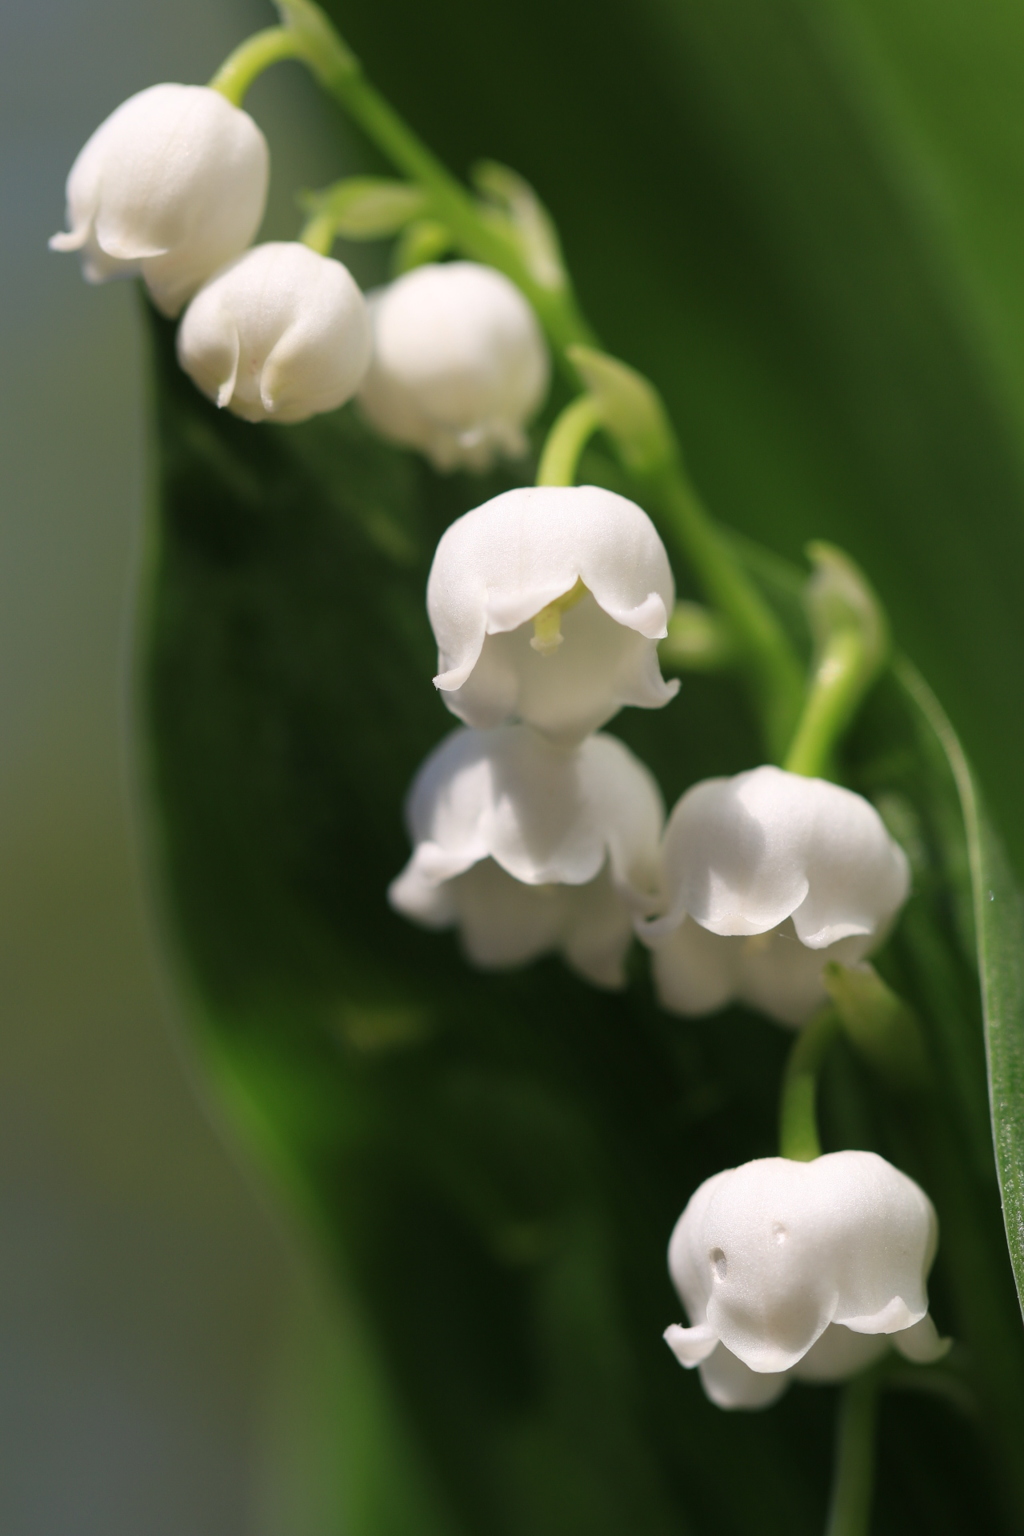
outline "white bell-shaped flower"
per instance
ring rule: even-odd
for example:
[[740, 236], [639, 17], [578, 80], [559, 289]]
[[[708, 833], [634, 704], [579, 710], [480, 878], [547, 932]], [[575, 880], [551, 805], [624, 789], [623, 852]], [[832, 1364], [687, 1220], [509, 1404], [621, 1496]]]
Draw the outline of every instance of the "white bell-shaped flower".
[[674, 583], [665, 548], [648, 516], [634, 503], [600, 487], [526, 488], [506, 492], [456, 520], [440, 539], [428, 580], [427, 606], [439, 653], [436, 683], [449, 709], [470, 725], [486, 728], [510, 719], [524, 720], [559, 743], [575, 743], [607, 721], [625, 704], [657, 709], [673, 698], [680, 684], [662, 679], [656, 650], [674, 603]]
[[912, 1362], [937, 1360], [949, 1346], [938, 1336], [928, 1310], [926, 1283], [937, 1245], [938, 1230], [934, 1207], [916, 1183], [875, 1153], [845, 1150], [804, 1163], [781, 1158], [760, 1159], [712, 1176], [696, 1190], [675, 1227], [669, 1245], [669, 1270], [692, 1326], [667, 1328], [665, 1339], [683, 1366], [700, 1366], [707, 1395], [722, 1407], [763, 1407], [780, 1396], [791, 1378], [824, 1381], [843, 1379], [870, 1364], [890, 1344]]
[[558, 748], [525, 726], [505, 726], [488, 732], [461, 728], [446, 737], [419, 769], [407, 802], [407, 819], [415, 852], [388, 890], [394, 909], [429, 928], [457, 927], [468, 959], [485, 968], [520, 965], [547, 952], [559, 952], [577, 971], [603, 987], [623, 984], [623, 962], [632, 938], [632, 917], [637, 910], [651, 910], [657, 900], [658, 845], [665, 812], [658, 787], [647, 769], [615, 738], [597, 734], [575, 749]]
[[72, 166], [66, 186], [68, 232], [53, 236], [52, 249], [81, 252], [85, 278], [96, 284], [120, 276], [142, 276], [159, 310], [173, 317], [207, 277], [250, 244], [264, 215], [269, 175], [269, 153], [264, 136], [251, 117], [209, 87], [168, 83], [151, 86], [123, 102], [90, 137]]
[[259, 244], [233, 261], [199, 291], [184, 314], [177, 338], [180, 365], [207, 396], [247, 420], [293, 423], [340, 406], [354, 395], [368, 364], [372, 342], [365, 298], [346, 267], [298, 242]]
[[548, 355], [541, 329], [528, 302], [510, 279], [493, 269], [466, 260], [418, 267], [370, 296], [374, 338], [373, 361], [359, 398], [369, 423], [386, 438], [424, 452], [439, 470], [487, 468], [498, 456], [519, 457], [528, 449], [524, 428], [545, 398], [549, 377]]
[[765, 766], [732, 777], [704, 781], [687, 791], [674, 808], [663, 839], [668, 912], [639, 929], [641, 938], [654, 952], [654, 975], [662, 1003], [673, 1011], [692, 1016], [714, 1011], [732, 1000], [744, 1001], [791, 1027], [803, 1024], [825, 997], [821, 970], [832, 959], [853, 965], [881, 943], [909, 892], [908, 861], [872, 806], [863, 797], [834, 784]]

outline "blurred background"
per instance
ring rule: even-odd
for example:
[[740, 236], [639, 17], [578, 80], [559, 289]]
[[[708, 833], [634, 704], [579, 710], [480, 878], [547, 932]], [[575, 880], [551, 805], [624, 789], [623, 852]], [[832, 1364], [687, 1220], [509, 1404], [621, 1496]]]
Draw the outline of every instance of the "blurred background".
[[[324, 1362], [325, 1324], [310, 1268], [222, 1139], [180, 1039], [173, 986], [157, 955], [132, 804], [131, 627], [144, 507], [146, 378], [138, 295], [130, 284], [86, 290], [76, 264], [46, 251], [47, 236], [63, 224], [63, 183], [74, 155], [91, 131], [122, 98], [156, 80], [204, 81], [237, 40], [267, 21], [267, 8], [244, 0], [10, 0], [0, 22], [0, 180], [6, 212], [0, 262], [0, 475], [0, 936], [0, 1530], [11, 1536], [268, 1536], [318, 1531], [331, 1515], [307, 1495], [317, 1445], [303, 1421], [303, 1404], [317, 1393], [303, 1362]], [[259, 116], [275, 147], [275, 190], [267, 228], [293, 233], [292, 189], [338, 174], [315, 96], [292, 69], [259, 86]]]
[[[45, 239], [63, 223], [63, 179], [86, 136], [123, 97], [157, 80], [204, 80], [242, 35], [270, 21], [269, 6], [244, 0], [6, 0], [0, 25], [0, 331], [0, 711], [0, 1527], [7, 1536], [320, 1536], [337, 1528], [318, 1487], [317, 1404], [340, 1368], [314, 1263], [222, 1135], [183, 1045], [179, 1000], [147, 907], [131, 742], [132, 622], [146, 491], [144, 350], [138, 296], [127, 284], [85, 290], [75, 261], [48, 254]], [[536, 181], [558, 215], [585, 298], [610, 341], [659, 381], [683, 426], [698, 477], [725, 516], [793, 556], [811, 533], [839, 538], [864, 561], [899, 620], [899, 635], [937, 684], [979, 765], [1020, 868], [1024, 839], [1018, 763], [1024, 744], [1024, 453], [1024, 10], [1007, 0], [732, 0], [712, 8], [670, 0], [602, 4], [449, 0], [437, 7], [356, 0], [352, 39], [386, 87], [460, 169], [472, 152], [504, 156]], [[262, 80], [249, 102], [274, 146], [271, 237], [294, 232], [293, 188], [333, 180], [346, 166], [336, 118], [294, 67]]]

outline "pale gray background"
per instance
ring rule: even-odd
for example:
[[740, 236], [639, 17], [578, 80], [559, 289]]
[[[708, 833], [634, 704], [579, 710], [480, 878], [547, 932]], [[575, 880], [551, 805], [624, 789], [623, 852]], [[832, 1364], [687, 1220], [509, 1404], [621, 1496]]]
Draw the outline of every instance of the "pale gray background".
[[[300, 1378], [302, 1358], [325, 1359], [315, 1284], [253, 1181], [222, 1143], [194, 1092], [169, 984], [147, 929], [130, 801], [130, 602], [144, 491], [144, 372], [137, 298], [130, 284], [87, 289], [74, 258], [47, 253], [46, 238], [63, 223], [63, 183], [74, 154], [94, 127], [123, 97], [159, 79], [203, 81], [242, 35], [273, 20], [269, 7], [244, 0], [3, 0], [0, 39], [0, 639], [0, 1527], [5, 1536], [312, 1536], [337, 1528], [315, 1497], [305, 1422], [316, 1388]], [[274, 146], [274, 195], [267, 230], [292, 233], [294, 186], [327, 181], [344, 168], [329, 147], [328, 112], [292, 65], [256, 87], [250, 102]]]

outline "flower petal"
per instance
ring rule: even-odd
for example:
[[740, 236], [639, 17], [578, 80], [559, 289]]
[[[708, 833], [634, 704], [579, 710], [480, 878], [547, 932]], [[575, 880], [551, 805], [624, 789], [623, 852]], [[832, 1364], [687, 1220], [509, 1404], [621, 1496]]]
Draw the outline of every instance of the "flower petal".
[[692, 1368], [706, 1359], [718, 1348], [719, 1342], [714, 1332], [706, 1323], [695, 1327], [685, 1328], [679, 1325], [670, 1325], [665, 1331], [663, 1336], [678, 1361], [687, 1368]]
[[716, 1406], [726, 1410], [740, 1409], [754, 1411], [768, 1407], [777, 1401], [790, 1386], [791, 1374], [786, 1371], [775, 1373], [755, 1373], [722, 1344], [700, 1365], [700, 1379], [706, 1395]]
[[908, 1360], [917, 1364], [931, 1364], [944, 1357], [952, 1346], [952, 1339], [940, 1337], [930, 1314], [926, 1313], [924, 1317], [906, 1329], [891, 1335], [891, 1344]]
[[428, 582], [428, 610], [439, 648], [438, 688], [446, 692], [462, 687], [477, 664], [486, 636], [514, 631], [582, 580], [598, 607], [616, 623], [653, 640], [663, 636], [674, 600], [674, 585], [664, 547], [646, 513], [627, 499], [595, 487], [536, 487], [508, 491], [454, 522], [440, 540]]

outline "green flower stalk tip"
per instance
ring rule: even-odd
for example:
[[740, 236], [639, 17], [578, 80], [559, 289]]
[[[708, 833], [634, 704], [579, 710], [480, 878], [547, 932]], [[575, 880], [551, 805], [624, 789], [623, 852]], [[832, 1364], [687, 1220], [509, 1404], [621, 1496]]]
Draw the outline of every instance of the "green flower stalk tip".
[[712, 672], [725, 670], [737, 664], [741, 654], [734, 630], [727, 620], [703, 605], [687, 601], [676, 602], [668, 627], [668, 634], [658, 647], [662, 664], [687, 671]]
[[815, 659], [802, 713], [783, 765], [790, 771], [808, 776], [827, 776], [837, 747], [866, 694], [887, 660], [889, 645], [888, 625], [880, 603], [860, 569], [846, 554], [827, 543], [810, 544], [807, 551], [814, 567], [805, 591], [805, 604], [815, 645]]
[[676, 456], [675, 437], [659, 395], [647, 379], [626, 364], [592, 347], [577, 345], [567, 348], [567, 354], [593, 400], [600, 416], [600, 422], [613, 441], [624, 466], [633, 474], [643, 477], [665, 471]]
[[604, 424], [601, 403], [589, 392], [579, 396], [562, 410], [549, 431], [541, 456], [536, 479], [537, 486], [566, 487], [574, 485], [580, 457], [591, 436]]
[[837, 1010], [830, 1005], [823, 1008], [799, 1034], [790, 1052], [784, 1075], [780, 1098], [779, 1121], [779, 1151], [781, 1157], [798, 1161], [812, 1161], [821, 1156], [822, 1150], [817, 1128], [816, 1099], [818, 1078], [829, 1049], [841, 1030], [841, 1020]]
[[920, 1089], [927, 1085], [929, 1073], [927, 1056], [920, 1026], [911, 1009], [892, 991], [867, 961], [851, 966], [832, 961], [825, 965], [823, 972], [824, 983], [848, 1037], [856, 1049], [881, 1076], [897, 1089]]
[[276, 63], [291, 59], [308, 61], [303, 39], [297, 34], [284, 27], [267, 28], [249, 37], [232, 52], [209, 82], [210, 89], [217, 91], [235, 106], [241, 106], [247, 93], [259, 76]]

